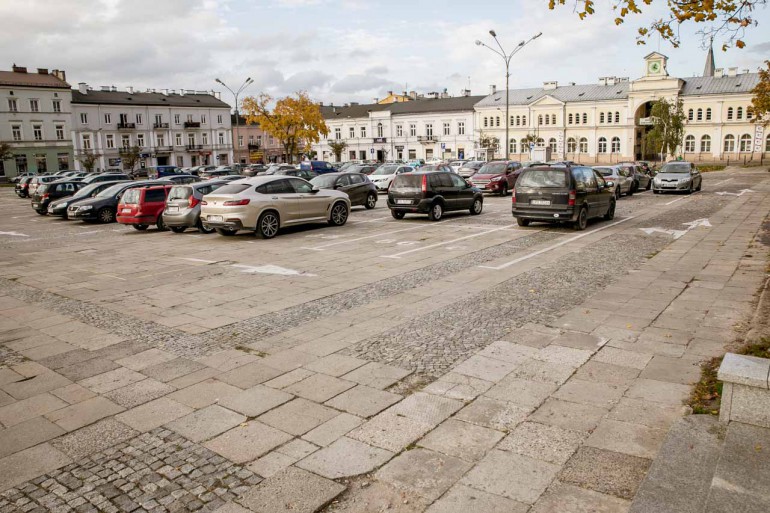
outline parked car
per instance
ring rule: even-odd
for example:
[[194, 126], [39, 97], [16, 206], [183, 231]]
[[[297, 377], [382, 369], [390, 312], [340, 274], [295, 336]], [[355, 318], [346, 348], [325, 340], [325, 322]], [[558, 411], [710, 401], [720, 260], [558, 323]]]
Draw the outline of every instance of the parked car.
[[218, 180], [208, 181], [184, 185], [174, 185], [167, 196], [165, 208], [162, 214], [163, 218], [163, 223], [175, 233], [182, 233], [188, 228], [196, 228], [203, 233], [213, 233], [213, 229], [204, 227], [200, 220], [201, 202], [204, 196], [213, 192], [228, 182]]
[[150, 180], [146, 181], [132, 181], [117, 183], [103, 190], [91, 198], [81, 200], [74, 204], [69, 205], [67, 209], [67, 218], [76, 220], [98, 221], [104, 223], [109, 223], [115, 221], [119, 201], [124, 193], [128, 190], [134, 187], [138, 187], [160, 185], [171, 185], [170, 181], [162, 180]]
[[278, 176], [261, 176], [242, 180], [237, 183], [227, 184], [202, 199], [201, 219], [205, 228], [214, 228], [220, 235], [233, 235], [240, 230], [253, 230], [261, 237], [268, 239], [274, 237], [282, 227], [287, 226], [325, 221], [334, 226], [341, 226], [346, 223], [350, 210], [350, 200], [345, 192], [319, 189], [301, 178]]
[[225, 176], [231, 175], [240, 176], [240, 173], [237, 172], [232, 168], [228, 166], [220, 166], [216, 168], [204, 171], [200, 171], [198, 177], [204, 180], [208, 180]]
[[318, 174], [332, 173], [337, 171], [330, 162], [324, 161], [310, 160], [312, 161], [305, 161], [300, 163], [300, 169], [312, 171]]
[[609, 186], [600, 173], [589, 167], [581, 166], [569, 166], [526, 168], [519, 177], [512, 196], [512, 212], [519, 226], [528, 226], [532, 221], [551, 222], [571, 222], [576, 230], [585, 230], [589, 219], [600, 217], [609, 220], [614, 218], [616, 203], [613, 188]]
[[370, 164], [356, 164], [345, 169], [344, 168], [344, 172], [351, 172], [358, 173], [366, 175], [371, 175], [374, 171], [378, 169], [383, 166], [372, 165]]
[[357, 206], [362, 205], [369, 209], [375, 208], [377, 202], [378, 196], [376, 187], [367, 176], [359, 173], [350, 172], [348, 173], [330, 173], [318, 176], [309, 181], [312, 185], [321, 189], [329, 189], [338, 190], [344, 192], [348, 195], [352, 206]]
[[161, 166], [152, 167], [147, 169], [147, 179], [158, 179], [169, 175], [178, 174], [183, 174], [177, 166], [169, 165]]
[[454, 171], [449, 165], [441, 163], [436, 163], [432, 164], [427, 164], [419, 169], [420, 171], [431, 172], [435, 171], [440, 172], [445, 172], [454, 173]]
[[495, 161], [487, 163], [480, 168], [470, 179], [473, 185], [485, 192], [490, 192], [499, 194], [502, 196], [507, 196], [510, 190], [513, 190], [517, 177], [516, 171], [521, 169], [521, 163], [512, 161]]
[[308, 169], [282, 169], [284, 170], [279, 170], [273, 175], [286, 176], [293, 176], [302, 178], [309, 181], [319, 175], [317, 173]]
[[51, 216], [63, 217], [64, 219], [68, 219], [67, 210], [70, 205], [73, 205], [79, 201], [93, 197], [101, 191], [118, 183], [126, 183], [124, 182], [99, 182], [91, 184], [81, 184], [78, 190], [71, 196], [53, 201], [48, 205], [47, 213]]
[[151, 225], [155, 225], [160, 232], [166, 230], [162, 215], [165, 208], [167, 196], [172, 186], [168, 185], [147, 185], [128, 189], [122, 195], [118, 203], [116, 219], [118, 223], [127, 224], [140, 231], [146, 230]]
[[25, 198], [29, 197], [29, 186], [32, 179], [35, 175], [28, 175], [22, 177], [16, 184], [14, 188], [15, 193], [21, 198]]
[[274, 163], [269, 166], [264, 172], [259, 174], [271, 175], [280, 170], [285, 169], [297, 169], [293, 166], [288, 164], [284, 164]]
[[169, 175], [163, 178], [175, 184], [186, 184], [198, 182], [203, 179], [199, 177], [194, 175], [188, 174], [183, 175]]
[[644, 172], [643, 168], [635, 163], [620, 163], [621, 168], [625, 169], [634, 182], [634, 192], [644, 189], [648, 191], [651, 187], [651, 178], [648, 174]]
[[481, 161], [469, 161], [459, 168], [458, 174], [464, 178], [469, 178], [475, 174], [487, 162]]
[[652, 190], [656, 194], [667, 192], [686, 192], [690, 194], [695, 191], [700, 191], [702, 187], [702, 176], [698, 170], [694, 163], [683, 161], [676, 161], [664, 164], [657, 173], [653, 180]]
[[343, 171], [347, 171], [350, 166], [358, 165], [362, 164], [362, 162], [357, 160], [353, 160], [342, 163], [342, 164], [338, 169], [338, 171], [342, 172]]
[[149, 169], [145, 167], [145, 168], [134, 169], [127, 173], [133, 179], [143, 178], [147, 178], [149, 174]]
[[460, 159], [462, 160], [455, 160], [450, 162], [449, 165], [453, 170], [454, 172], [459, 174], [459, 170], [468, 162], [468, 160], [464, 160]]
[[385, 165], [378, 168], [369, 175], [369, 178], [376, 187], [378, 191], [387, 191], [391, 183], [396, 175], [413, 172], [415, 169], [409, 166], [391, 164], [389, 165]]
[[413, 159], [408, 161], [406, 165], [415, 169], [417, 169], [425, 165], [426, 163], [424, 159]]
[[84, 185], [82, 183], [65, 179], [41, 184], [31, 196], [31, 207], [40, 215], [46, 215], [47, 213], [49, 204], [53, 201], [64, 197], [71, 196]]
[[593, 169], [600, 173], [607, 183], [611, 183], [611, 187], [617, 201], [624, 194], [630, 196], [634, 194], [634, 181], [627, 169], [617, 165], [613, 165], [611, 166], [595, 166]]
[[396, 176], [389, 190], [387, 203], [392, 215], [396, 219], [402, 219], [408, 213], [427, 214], [432, 221], [437, 221], [443, 218], [444, 212], [464, 210], [469, 210], [472, 215], [481, 214], [483, 207], [483, 194], [480, 189], [472, 185], [455, 173], [418, 171], [418, 172], [400, 174]]
[[256, 164], [254, 165], [249, 165], [243, 168], [241, 172], [242, 176], [255, 176], [267, 170], [269, 167], [261, 164]]
[[39, 175], [32, 177], [29, 182], [28, 191], [29, 198], [33, 195], [39, 186], [45, 183], [49, 183], [59, 179], [60, 177], [53, 175]]
[[216, 177], [212, 179], [213, 181], [222, 182], [233, 182], [238, 181], [244, 179], [244, 177], [240, 175], [228, 175], [224, 176]]
[[30, 178], [36, 174], [32, 172], [26, 172], [15, 176], [10, 179], [10, 183], [18, 184], [21, 180], [23, 178]]
[[113, 173], [101, 173], [99, 174], [93, 174], [83, 178], [82, 181], [83, 183], [88, 184], [99, 182], [115, 181], [124, 180], [131, 180], [131, 177], [125, 174]]

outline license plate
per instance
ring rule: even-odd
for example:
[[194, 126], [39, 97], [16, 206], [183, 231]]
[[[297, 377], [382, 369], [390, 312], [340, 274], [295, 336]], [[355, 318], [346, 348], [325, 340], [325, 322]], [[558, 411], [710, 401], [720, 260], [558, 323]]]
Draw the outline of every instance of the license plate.
[[179, 212], [179, 207], [177, 206], [168, 206], [167, 209], [168, 212]]
[[213, 222], [221, 222], [223, 218], [221, 217], [223, 216], [215, 215], [209, 215], [207, 219], [208, 221]]
[[396, 202], [398, 204], [411, 204], [412, 202], [411, 200], [401, 199], [397, 199]]
[[39, 204], [37, 203], [32, 203], [32, 207], [34, 208], [38, 208], [39, 206]]
[[664, 183], [663, 182], [662, 187], [667, 188], [675, 188], [676, 186], [676, 184], [672, 184]]
[[131, 213], [131, 209], [129, 208], [123, 208], [121, 211], [121, 213]]
[[551, 205], [551, 201], [550, 200], [546, 200], [534, 199], [529, 202], [533, 205], [538, 205], [547, 206]]

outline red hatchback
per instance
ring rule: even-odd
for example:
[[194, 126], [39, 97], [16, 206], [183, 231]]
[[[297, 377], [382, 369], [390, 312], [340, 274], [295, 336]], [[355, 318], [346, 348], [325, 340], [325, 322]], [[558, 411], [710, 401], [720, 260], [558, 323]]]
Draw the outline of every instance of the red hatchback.
[[155, 186], [131, 188], [125, 191], [118, 205], [117, 212], [117, 222], [131, 225], [138, 230], [146, 230], [148, 226], [154, 224], [160, 230], [167, 230], [161, 215], [164, 210], [167, 197], [172, 185]]

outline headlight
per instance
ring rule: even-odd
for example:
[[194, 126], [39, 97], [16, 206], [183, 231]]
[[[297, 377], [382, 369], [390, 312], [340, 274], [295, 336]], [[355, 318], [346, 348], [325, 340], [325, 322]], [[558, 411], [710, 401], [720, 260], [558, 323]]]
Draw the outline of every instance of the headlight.
[[690, 181], [690, 178], [688, 177], [686, 178], [681, 178], [679, 179], [679, 183], [686, 183]]
[[659, 185], [661, 182], [662, 181], [658, 178], [654, 178], [653, 181], [654, 184]]
[[58, 207], [67, 207], [68, 205], [67, 201], [62, 203], [55, 206]]
[[496, 181], [494, 182], [502, 180], [502, 177], [495, 177], [490, 180], [491, 181]]
[[84, 205], [86, 206], [82, 206], [78, 207], [78, 210], [89, 210], [93, 209], [93, 206], [89, 205]]

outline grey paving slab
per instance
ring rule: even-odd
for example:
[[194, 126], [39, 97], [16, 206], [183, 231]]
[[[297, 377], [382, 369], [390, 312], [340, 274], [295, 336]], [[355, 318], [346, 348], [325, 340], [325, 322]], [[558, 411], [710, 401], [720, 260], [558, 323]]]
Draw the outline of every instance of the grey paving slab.
[[54, 389], [49, 393], [71, 404], [77, 403], [96, 396], [95, 393], [78, 384], [74, 383], [58, 389]]
[[565, 464], [587, 437], [586, 433], [572, 431], [549, 425], [542, 424], [535, 422], [525, 422], [521, 424], [500, 443], [497, 448], [501, 450], [511, 451], [528, 457], [559, 465]]
[[126, 425], [112, 418], [108, 418], [71, 432], [51, 442], [52, 446], [66, 454], [74, 460], [78, 460], [86, 455], [113, 447], [136, 436], [138, 432]]
[[0, 431], [0, 458], [1, 458], [47, 441], [60, 435], [66, 432], [63, 429], [47, 420], [43, 417], [35, 417], [28, 420], [16, 424]]
[[138, 371], [148, 367], [168, 361], [177, 358], [174, 354], [156, 348], [152, 348], [123, 358], [117, 359], [116, 363], [131, 370]]
[[566, 332], [553, 339], [552, 344], [555, 345], [560, 346], [593, 352], [599, 349], [603, 342], [601, 338], [595, 335], [588, 334], [577, 332]]
[[620, 349], [613, 347], [605, 346], [594, 356], [593, 360], [599, 362], [628, 367], [641, 370], [645, 368], [653, 356], [652, 354]]
[[261, 385], [256, 386], [229, 396], [220, 401], [221, 405], [247, 416], [248, 417], [255, 417], [291, 400], [294, 396], [286, 392], [274, 389]]
[[342, 378], [350, 381], [354, 381], [360, 384], [379, 389], [384, 389], [394, 384], [410, 374], [411, 371], [392, 366], [374, 362], [370, 362], [342, 376]]
[[363, 417], [369, 417], [378, 413], [402, 399], [400, 395], [363, 385], [358, 385], [335, 397], [324, 404], [352, 414]]
[[417, 445], [447, 455], [457, 457], [470, 462], [478, 461], [504, 437], [502, 432], [456, 420], [450, 419], [441, 424], [419, 441]]
[[365, 421], [359, 417], [346, 413], [342, 413], [303, 435], [302, 438], [319, 446], [326, 446], [338, 439], [359, 426]]
[[95, 397], [85, 401], [68, 406], [44, 415], [47, 419], [55, 423], [67, 431], [72, 431], [106, 417], [122, 412], [124, 408], [102, 397]]
[[455, 485], [443, 496], [426, 510], [426, 513], [468, 513], [473, 512], [496, 513], [526, 513], [530, 506], [498, 495], [492, 494], [463, 485]]
[[551, 483], [559, 470], [559, 466], [506, 451], [493, 450], [462, 479], [461, 483], [468, 486], [527, 504], [533, 504]]
[[625, 395], [630, 398], [641, 399], [674, 406], [681, 406], [688, 396], [690, 391], [690, 387], [679, 384], [662, 382], [656, 380], [638, 379], [630, 386]]
[[43, 443], [0, 459], [0, 492], [4, 491], [31, 479], [69, 464], [72, 460], [67, 456], [47, 443]]
[[195, 409], [172, 400], [166, 397], [162, 397], [132, 408], [116, 416], [116, 419], [138, 431], [143, 432], [147, 432], [193, 412]]
[[502, 431], [510, 430], [514, 429], [516, 425], [525, 420], [532, 410], [532, 407], [525, 407], [509, 402], [488, 398], [482, 396], [473, 401], [457, 413], [454, 418], [478, 425]]
[[305, 365], [306, 368], [314, 372], [321, 373], [335, 377], [339, 377], [356, 369], [368, 363], [366, 360], [338, 354], [331, 354]]
[[486, 392], [484, 396], [503, 401], [511, 402], [525, 407], [534, 408], [539, 406], [546, 399], [557, 390], [558, 386], [552, 383], [547, 383], [540, 381], [534, 381], [510, 377], [506, 377], [501, 381]]
[[205, 367], [205, 368], [177, 378], [168, 382], [168, 385], [172, 386], [176, 389], [182, 389], [211, 378], [219, 378], [222, 373], [218, 370], [210, 367]]
[[77, 381], [101, 374], [119, 368], [120, 365], [111, 360], [104, 358], [93, 358], [72, 365], [61, 368], [57, 370], [60, 374], [73, 381]]
[[651, 461], [647, 459], [590, 447], [581, 447], [563, 468], [559, 474], [560, 481], [614, 496], [628, 500], [632, 499], [648, 471]]
[[421, 392], [417, 392], [407, 397], [390, 408], [389, 412], [396, 415], [403, 416], [428, 424], [437, 425], [463, 407], [464, 403], [461, 401], [433, 395]]
[[177, 391], [167, 396], [171, 399], [194, 408], [201, 408], [224, 400], [240, 393], [241, 389], [215, 379], [211, 379], [197, 383], [189, 387]]
[[557, 365], [567, 366], [576, 369], [588, 361], [595, 350], [589, 350], [579, 349], [552, 344], [541, 349], [533, 358]]
[[242, 366], [260, 360], [260, 357], [237, 349], [227, 349], [199, 359], [197, 361], [206, 366], [225, 372]]
[[278, 389], [283, 389], [310, 377], [316, 373], [303, 368], [298, 368], [282, 374], [268, 381], [263, 382], [266, 386]]
[[68, 406], [68, 403], [50, 394], [45, 393], [38, 395], [10, 404], [6, 406], [0, 407], [0, 422], [6, 427], [10, 427], [35, 417], [37, 417]]
[[601, 383], [606, 383], [614, 385], [623, 385], [628, 386], [639, 376], [640, 372], [638, 369], [610, 364], [591, 360], [581, 367], [574, 375], [575, 378], [587, 381], [591, 381]]
[[504, 361], [512, 363], [520, 363], [524, 361], [528, 358], [532, 358], [538, 354], [538, 350], [526, 345], [522, 345], [511, 342], [503, 341], [495, 341], [479, 352], [477, 354], [485, 357]]
[[268, 478], [294, 464], [298, 459], [281, 453], [273, 451], [248, 464], [247, 467], [250, 471], [254, 472], [264, 478]]
[[181, 377], [206, 368], [203, 364], [184, 358], [178, 358], [143, 368], [140, 372], [149, 377], [165, 383], [169, 382]]
[[205, 408], [198, 410], [168, 423], [164, 426], [195, 442], [200, 442], [216, 436], [244, 422], [246, 417], [217, 405], [212, 405]]
[[250, 421], [244, 425], [237, 426], [206, 442], [204, 446], [236, 463], [244, 463], [258, 458], [278, 446], [292, 439], [292, 436], [288, 434], [256, 421]]
[[688, 357], [674, 358], [659, 355], [655, 355], [642, 372], [640, 376], [641, 378], [688, 385], [697, 382], [700, 378], [701, 371], [700, 368], [701, 359], [697, 358], [693, 359]]
[[295, 467], [290, 467], [265, 480], [241, 497], [240, 502], [255, 513], [314, 513], [325, 506], [344, 490], [344, 486], [333, 481]]
[[312, 401], [319, 402], [324, 402], [357, 385], [355, 382], [348, 381], [324, 374], [316, 373], [309, 377], [284, 388], [285, 391]]
[[404, 417], [384, 412], [374, 417], [357, 428], [348, 433], [348, 437], [394, 452], [399, 452], [420, 438], [435, 426]]
[[573, 431], [591, 431], [598, 425], [602, 417], [607, 414], [607, 409], [585, 404], [581, 404], [552, 398], [546, 401], [540, 408], [529, 417], [531, 420]]
[[441, 377], [437, 380], [427, 385], [421, 390], [424, 392], [459, 400], [470, 401], [489, 390], [493, 385], [493, 383], [469, 376], [450, 372]]
[[261, 363], [270, 367], [286, 372], [290, 371], [312, 362], [318, 359], [318, 357], [314, 355], [300, 351], [288, 349], [270, 355], [262, 359]]
[[5, 367], [0, 369], [0, 386], [10, 383], [16, 382], [24, 377], [9, 368]]
[[98, 394], [103, 394], [142, 380], [147, 378], [142, 374], [124, 367], [119, 368], [79, 381], [80, 385]]
[[326, 422], [340, 413], [332, 409], [301, 398], [297, 398], [270, 411], [260, 416], [259, 420], [264, 423], [281, 430], [296, 436], [300, 436]]
[[566, 484], [555, 482], [538, 501], [529, 513], [627, 513], [630, 505], [629, 501], [608, 495]]
[[410, 491], [399, 489], [387, 483], [375, 480], [367, 480], [362, 479], [358, 482], [352, 482], [349, 487], [349, 491], [335, 500], [328, 510], [337, 513], [387, 512], [388, 513], [423, 513], [429, 505], [430, 501]]
[[538, 381], [560, 385], [566, 381], [574, 373], [575, 368], [569, 365], [559, 364], [534, 359], [530, 359], [520, 365], [509, 374], [511, 378], [523, 379], [533, 381]]
[[171, 386], [151, 378], [148, 378], [108, 392], [103, 396], [126, 408], [132, 408], [166, 395], [177, 390]]
[[370, 472], [384, 464], [394, 456], [392, 452], [363, 443], [346, 437], [342, 437], [327, 447], [322, 449], [299, 461], [296, 466], [330, 479], [335, 479], [354, 476]]
[[672, 423], [685, 415], [686, 411], [686, 406], [671, 406], [644, 400], [624, 397], [619, 402], [606, 417], [610, 419], [638, 424], [658, 429], [665, 430], [669, 429]]
[[572, 378], [563, 385], [553, 396], [553, 397], [567, 401], [592, 405], [607, 409], [612, 408], [620, 399], [626, 390], [626, 386], [600, 383]]
[[492, 382], [498, 382], [516, 368], [522, 362], [510, 362], [478, 355], [474, 355], [464, 361], [453, 369], [453, 372], [470, 376]]
[[216, 513], [250, 513], [250, 510], [247, 509], [234, 502], [229, 502], [213, 511]]
[[42, 373], [37, 373], [26, 380], [9, 383], [0, 387], [5, 392], [17, 400], [21, 400], [56, 389], [71, 384], [71, 381], [58, 373], [44, 370]]
[[410, 491], [430, 500], [436, 500], [453, 485], [471, 468], [471, 464], [462, 460], [425, 449], [417, 449], [404, 452], [376, 472], [375, 477], [380, 480], [387, 482], [398, 488]]
[[297, 459], [298, 460], [306, 457], [313, 453], [319, 449], [316, 445], [301, 439], [295, 438], [295, 439], [287, 443], [276, 449], [276, 451], [287, 455]]

